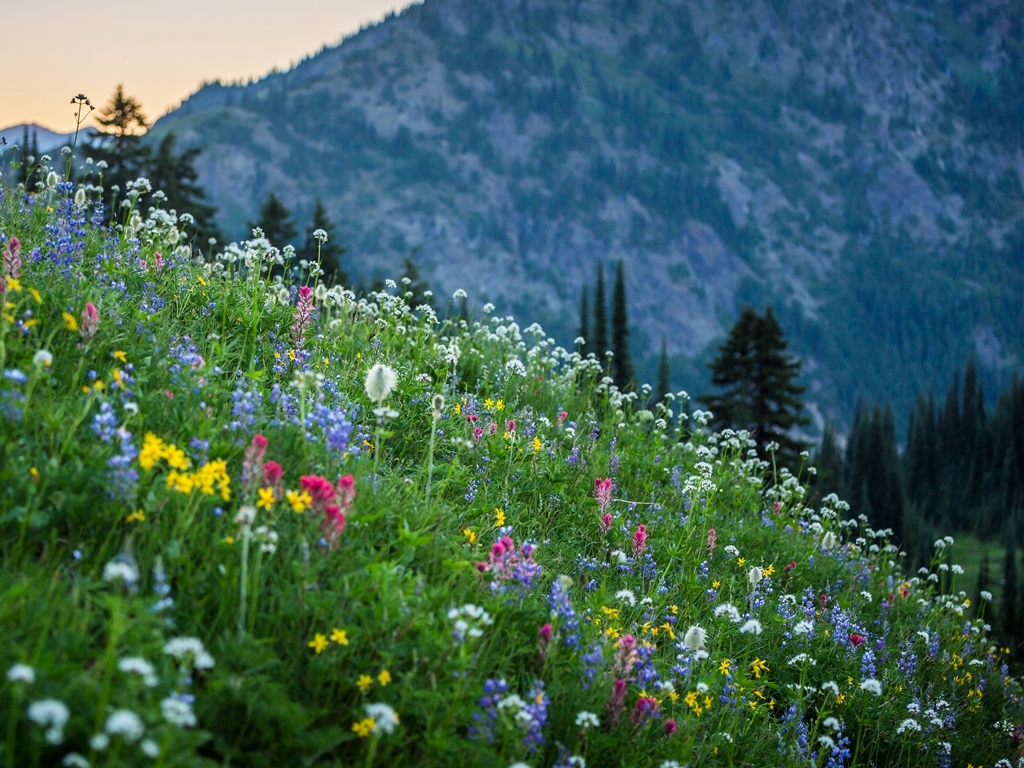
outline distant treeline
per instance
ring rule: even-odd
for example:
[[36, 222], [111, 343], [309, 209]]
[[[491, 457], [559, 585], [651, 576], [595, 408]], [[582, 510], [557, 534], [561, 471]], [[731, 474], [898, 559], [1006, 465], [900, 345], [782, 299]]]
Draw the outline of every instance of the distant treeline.
[[816, 459], [818, 470], [816, 485], [822, 494], [834, 491], [850, 502], [853, 512], [866, 514], [875, 528], [892, 528], [905, 547], [919, 562], [931, 557], [933, 540], [942, 532], [971, 532], [985, 539], [1003, 535], [1006, 545], [1024, 545], [1024, 383], [1016, 375], [1007, 389], [1002, 391], [991, 412], [987, 411], [977, 367], [973, 359], [967, 363], [962, 377], [956, 373], [940, 408], [932, 392], [919, 393], [910, 415], [905, 448], [899, 452], [893, 409], [859, 402], [845, 451], [840, 449], [834, 428], [827, 426]]

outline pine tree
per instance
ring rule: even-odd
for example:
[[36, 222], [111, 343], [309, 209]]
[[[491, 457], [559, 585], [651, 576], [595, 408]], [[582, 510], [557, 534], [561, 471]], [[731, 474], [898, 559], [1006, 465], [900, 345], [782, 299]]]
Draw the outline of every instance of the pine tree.
[[584, 339], [585, 345], [590, 334], [589, 323], [589, 311], [587, 289], [585, 284], [582, 289], [579, 331], [577, 337]]
[[615, 283], [613, 291], [612, 323], [611, 327], [613, 359], [613, 377], [616, 385], [621, 391], [625, 391], [633, 387], [634, 370], [629, 347], [628, 312], [623, 263], [620, 259], [617, 266]]
[[274, 246], [280, 249], [289, 244], [293, 245], [298, 232], [291, 218], [291, 213], [272, 191], [261, 208], [258, 222], [247, 224], [250, 230], [258, 227], [262, 229], [265, 238]]
[[666, 338], [662, 338], [659, 360], [657, 389], [655, 390], [653, 403], [664, 402], [667, 394], [671, 391], [671, 374], [667, 352]]
[[148, 128], [148, 121], [138, 100], [125, 94], [123, 84], [119, 84], [107, 104], [97, 112], [96, 122], [102, 127], [94, 142], [86, 151], [94, 160], [106, 162], [107, 166], [102, 175], [104, 191], [103, 198], [112, 216], [116, 217], [117, 211], [111, 207], [118, 196], [125, 198], [126, 183], [146, 174], [150, 157], [150, 149], [142, 143], [142, 135]]
[[609, 349], [608, 340], [608, 326], [605, 296], [605, 285], [603, 264], [599, 263], [595, 288], [594, 303], [594, 312], [592, 333], [593, 337], [593, 345], [589, 351], [594, 353], [598, 360], [603, 362], [605, 352]]
[[[334, 223], [329, 218], [322, 202], [318, 197], [315, 204], [310, 223], [306, 229], [304, 245], [299, 254], [301, 258], [314, 265], [319, 260], [323, 271], [322, 282], [329, 286], [337, 284], [347, 288], [351, 281], [341, 265], [341, 256], [347, 251], [337, 240]], [[322, 229], [328, 238], [321, 244], [313, 234]]]
[[177, 138], [175, 132], [170, 132], [161, 140], [147, 173], [154, 190], [160, 190], [167, 196], [161, 207], [175, 210], [178, 214], [187, 213], [193, 217], [197, 244], [200, 248], [205, 248], [210, 237], [221, 241], [222, 236], [214, 220], [216, 208], [206, 202], [206, 192], [197, 182], [199, 176], [193, 164], [202, 150], [198, 148], [187, 149], [180, 154], [175, 153]]
[[800, 362], [787, 354], [787, 342], [771, 308], [762, 316], [746, 305], [711, 365], [713, 386], [724, 391], [720, 394], [706, 395], [702, 398], [713, 413], [715, 428], [733, 427], [750, 430], [760, 457], [767, 458], [766, 446], [770, 443], [778, 443], [776, 458], [781, 465], [795, 467], [799, 462], [799, 454], [807, 444], [790, 434], [792, 428], [810, 423], [804, 414], [801, 396], [806, 388], [796, 383], [800, 370]]

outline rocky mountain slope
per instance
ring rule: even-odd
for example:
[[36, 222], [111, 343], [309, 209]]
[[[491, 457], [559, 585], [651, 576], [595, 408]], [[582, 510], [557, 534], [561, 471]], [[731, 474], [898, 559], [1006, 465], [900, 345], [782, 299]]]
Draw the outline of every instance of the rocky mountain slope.
[[1020, 366], [1024, 333], [1024, 54], [1024, 7], [1012, 2], [832, 0], [428, 0], [295, 66], [244, 86], [207, 85], [158, 122], [153, 135], [175, 130], [184, 145], [204, 147], [197, 165], [226, 230], [239, 237], [271, 189], [304, 217], [322, 197], [349, 248], [349, 269], [362, 277], [398, 275], [402, 258], [413, 252], [438, 295], [465, 288], [477, 306], [488, 300], [525, 322], [539, 321], [564, 344], [575, 336], [581, 288], [593, 282], [597, 262], [625, 261], [635, 355], [650, 361], [665, 338], [677, 384], [700, 392], [706, 380], [702, 368], [743, 304], [774, 305], [804, 366], [816, 414], [844, 417], [858, 394], [904, 406], [919, 386], [943, 386], [969, 353], [977, 355], [991, 385]]

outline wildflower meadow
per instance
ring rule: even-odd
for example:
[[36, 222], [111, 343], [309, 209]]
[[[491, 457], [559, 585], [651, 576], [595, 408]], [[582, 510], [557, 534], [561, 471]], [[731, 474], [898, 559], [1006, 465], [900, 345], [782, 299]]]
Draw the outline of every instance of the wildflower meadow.
[[814, 498], [805, 485], [812, 467], [794, 474], [757, 459], [748, 433], [708, 430], [710, 414], [694, 409], [683, 391], [651, 405], [647, 391], [620, 393], [595, 357], [557, 346], [537, 324], [524, 328], [485, 305], [467, 318], [465, 291], [413, 307], [401, 282], [364, 297], [320, 281], [320, 269], [261, 237], [202, 255], [194, 246], [189, 216], [137, 205], [149, 182], [130, 184], [111, 224], [96, 192], [45, 170], [38, 186], [0, 187], [0, 628], [0, 758], [5, 766], [662, 766], [1020, 766], [1020, 687], [986, 624], [990, 595], [970, 600], [951, 538], [937, 540], [932, 568], [910, 571], [898, 547], [836, 497]]

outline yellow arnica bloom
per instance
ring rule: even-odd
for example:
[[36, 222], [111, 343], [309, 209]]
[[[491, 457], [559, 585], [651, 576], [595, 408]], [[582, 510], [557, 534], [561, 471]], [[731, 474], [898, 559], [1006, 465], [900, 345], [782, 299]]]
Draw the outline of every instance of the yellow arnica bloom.
[[37, 304], [42, 304], [42, 299], [41, 295], [37, 289], [33, 288], [29, 288], [30, 293]]
[[300, 492], [294, 491], [288, 491], [286, 494], [286, 499], [296, 513], [301, 513], [311, 504], [312, 500], [311, 495], [304, 490]]
[[273, 490], [270, 488], [260, 488], [258, 491], [259, 499], [256, 503], [256, 506], [267, 510], [271, 509], [275, 501]]
[[331, 639], [332, 641], [340, 645], [349, 645], [349, 641], [347, 635], [347, 630], [336, 628], [332, 630]]
[[316, 633], [313, 639], [307, 645], [314, 650], [317, 655], [321, 654], [328, 646], [328, 641], [326, 636], [321, 633]]
[[361, 738], [365, 738], [371, 734], [375, 726], [376, 722], [373, 717], [368, 717], [353, 724], [351, 729]]
[[385, 669], [386, 670], [382, 670], [378, 676], [378, 681], [382, 687], [386, 686], [392, 679], [391, 675], [389, 671]]
[[357, 681], [357, 685], [362, 693], [366, 693], [371, 687], [373, 682], [373, 678], [369, 675], [363, 674], [358, 677]]
[[62, 312], [62, 317], [64, 321], [66, 330], [73, 332], [78, 332], [78, 324], [76, 319], [73, 315], [66, 311]]
[[126, 523], [130, 523], [136, 521], [141, 522], [145, 521], [145, 515], [144, 510], [140, 509], [135, 512], [128, 515], [125, 520]]
[[752, 671], [756, 679], [759, 679], [762, 673], [768, 671], [767, 662], [756, 657], [752, 664]]
[[22, 290], [20, 280], [12, 277], [6, 277], [6, 287], [8, 291], [15, 292]]
[[505, 522], [505, 514], [502, 508], [495, 508], [496, 520], [496, 526], [500, 527], [504, 526]]
[[125, 352], [121, 350], [117, 350], [112, 353], [113, 357], [120, 362], [127, 363], [127, 360]]

